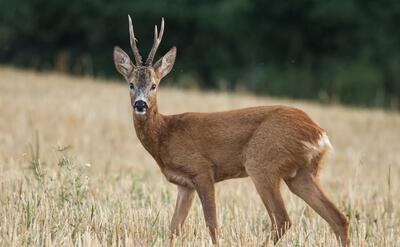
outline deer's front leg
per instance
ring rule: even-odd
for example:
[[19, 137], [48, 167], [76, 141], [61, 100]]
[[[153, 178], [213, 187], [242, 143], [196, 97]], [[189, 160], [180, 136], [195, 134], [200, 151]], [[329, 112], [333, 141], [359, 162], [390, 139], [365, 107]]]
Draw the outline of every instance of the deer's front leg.
[[193, 192], [196, 191], [192, 188], [180, 186], [178, 184], [178, 192], [175, 210], [171, 221], [170, 228], [170, 239], [172, 240], [174, 236], [175, 235], [179, 235], [180, 231], [180, 229], [188, 215], [190, 209], [193, 202], [194, 197], [195, 193]]
[[216, 235], [218, 226], [217, 223], [216, 213], [215, 192], [214, 184], [213, 180], [211, 176], [198, 176], [194, 178], [194, 185], [197, 192], [201, 201], [206, 224], [209, 229], [213, 244], [217, 244], [217, 239]]

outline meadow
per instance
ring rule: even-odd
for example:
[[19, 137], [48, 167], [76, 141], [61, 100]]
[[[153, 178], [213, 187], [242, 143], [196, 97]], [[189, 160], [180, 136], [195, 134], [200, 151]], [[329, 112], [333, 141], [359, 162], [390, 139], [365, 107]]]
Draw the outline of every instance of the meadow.
[[[39, 73], [4, 67], [0, 69], [0, 246], [166, 246], [168, 242], [168, 226], [175, 206], [176, 188], [164, 178], [155, 162], [140, 144], [133, 129], [130, 103], [127, 84], [95, 79], [69, 76], [55, 73]], [[218, 111], [250, 106], [281, 104], [295, 106], [304, 110], [327, 131], [335, 150], [328, 156], [321, 172], [321, 183], [328, 194], [350, 220], [351, 246], [399, 246], [400, 239], [400, 114], [376, 109], [364, 109], [263, 97], [257, 97], [245, 94], [186, 91], [169, 87], [167, 82], [160, 89], [158, 102], [161, 113], [170, 114], [192, 111]], [[269, 238], [271, 227], [267, 213], [249, 178], [226, 181], [216, 185], [219, 226], [219, 246], [259, 246]], [[277, 246], [339, 246], [327, 224], [302, 201], [294, 195], [282, 184], [284, 198], [293, 226]], [[212, 246], [204, 221], [199, 201], [197, 197], [194, 205], [184, 226], [182, 235], [175, 242], [176, 246]]]

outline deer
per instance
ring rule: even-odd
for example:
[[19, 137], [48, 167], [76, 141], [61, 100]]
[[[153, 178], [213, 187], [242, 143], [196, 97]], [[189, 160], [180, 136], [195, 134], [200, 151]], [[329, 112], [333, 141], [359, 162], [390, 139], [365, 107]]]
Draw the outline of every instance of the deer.
[[128, 83], [135, 132], [142, 145], [155, 160], [166, 179], [177, 186], [178, 193], [175, 208], [169, 228], [169, 237], [171, 241], [178, 236], [191, 208], [196, 192], [200, 200], [206, 224], [213, 244], [217, 244], [218, 226], [217, 220], [215, 183], [229, 179], [250, 177], [269, 215], [273, 230], [268, 240], [276, 244], [292, 225], [283, 201], [280, 189], [282, 181], [288, 186], [289, 190], [303, 200], [329, 224], [341, 246], [349, 246], [348, 221], [322, 189], [319, 180], [319, 172], [324, 155], [333, 148], [325, 131], [320, 127], [303, 111], [297, 108], [279, 105], [271, 106], [259, 106], [228, 111], [205, 113], [190, 112], [173, 115], [164, 115], [158, 112], [157, 93], [160, 82], [172, 69], [175, 62], [177, 50], [173, 47], [155, 63], [152, 63], [164, 33], [164, 18], [162, 18], [160, 32], [155, 25], [153, 45], [145, 63], [142, 62], [133, 28], [131, 17], [128, 14], [130, 40], [135, 62], [118, 46], [114, 47], [113, 58], [116, 69]]

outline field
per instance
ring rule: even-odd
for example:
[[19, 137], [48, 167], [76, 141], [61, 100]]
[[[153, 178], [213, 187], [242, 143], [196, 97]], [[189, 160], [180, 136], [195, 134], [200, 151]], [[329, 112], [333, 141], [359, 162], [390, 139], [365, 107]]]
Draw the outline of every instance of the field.
[[[175, 203], [176, 188], [163, 177], [156, 164], [140, 144], [134, 132], [127, 88], [126, 84], [85, 78], [80, 78], [51, 73], [41, 74], [0, 67], [0, 246], [166, 246], [168, 242], [168, 227]], [[352, 246], [399, 246], [400, 239], [400, 115], [379, 110], [358, 109], [238, 94], [184, 91], [163, 86], [159, 94], [160, 112], [167, 114], [179, 113], [186, 111], [216, 111], [256, 105], [284, 104], [298, 107], [309, 113], [328, 133], [335, 150], [327, 159], [321, 174], [322, 185], [333, 200], [350, 219], [350, 233]], [[267, 213], [250, 180], [246, 178], [227, 181], [217, 184], [217, 197], [220, 246], [259, 246], [268, 239], [271, 228]], [[302, 201], [292, 194], [282, 185], [285, 203], [294, 225], [277, 246], [338, 246], [327, 224]], [[206, 246], [211, 245], [198, 198], [183, 228], [183, 233], [176, 241], [176, 246]]]

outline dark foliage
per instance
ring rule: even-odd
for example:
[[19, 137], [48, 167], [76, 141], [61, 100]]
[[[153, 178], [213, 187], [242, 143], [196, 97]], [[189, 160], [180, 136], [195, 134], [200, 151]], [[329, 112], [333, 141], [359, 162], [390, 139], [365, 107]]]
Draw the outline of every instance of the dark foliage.
[[298, 98], [308, 98], [326, 102], [336, 101], [351, 104], [400, 108], [400, 1], [394, 0], [369, 1], [351, 0], [322, 1], [318, 0], [285, 1], [269, 0], [225, 0], [219, 1], [177, 0], [173, 1], [159, 0], [118, 0], [114, 1], [98, 0], [78, 0], [60, 1], [38, 0], [15, 0], [0, 2], [0, 63], [45, 70], [54, 69], [71, 73], [107, 77], [117, 75], [112, 62], [112, 49], [115, 44], [130, 52], [127, 14], [131, 14], [142, 55], [146, 56], [152, 44], [153, 24], [159, 24], [162, 16], [166, 18], [166, 31], [158, 56], [174, 45], [178, 47], [177, 65], [172, 76], [175, 84], [182, 86], [195, 86], [234, 90], [246, 89], [257, 93]]

